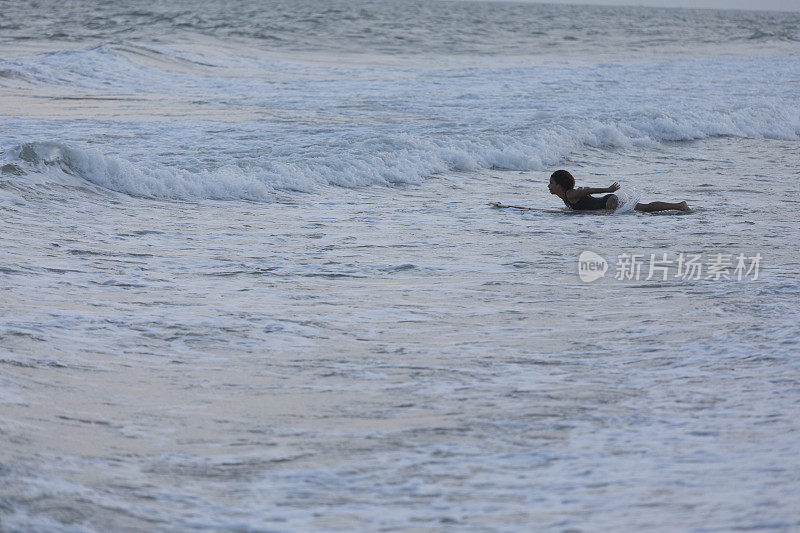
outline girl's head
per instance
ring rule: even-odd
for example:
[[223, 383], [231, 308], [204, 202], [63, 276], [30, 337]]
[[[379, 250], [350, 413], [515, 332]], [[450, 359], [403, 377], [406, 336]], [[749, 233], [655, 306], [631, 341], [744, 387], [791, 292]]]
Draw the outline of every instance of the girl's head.
[[575, 182], [574, 178], [571, 173], [565, 170], [557, 170], [551, 175], [548, 187], [551, 194], [557, 194], [556, 187], [561, 187], [562, 191], [566, 191], [574, 188]]

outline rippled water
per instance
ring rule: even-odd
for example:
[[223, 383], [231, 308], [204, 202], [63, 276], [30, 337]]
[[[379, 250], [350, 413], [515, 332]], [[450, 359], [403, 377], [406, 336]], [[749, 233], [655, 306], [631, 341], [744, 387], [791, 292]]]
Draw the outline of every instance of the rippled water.
[[[0, 55], [0, 530], [158, 530], [667, 530], [796, 529], [799, 375], [797, 206], [800, 195], [797, 21], [795, 14], [441, 2], [315, 2], [254, 4], [190, 3], [92, 6], [84, 2], [42, 3], [37, 17], [20, 4], [3, 4]], [[556, 168], [570, 168], [582, 184], [604, 186], [615, 179], [645, 200], [687, 200], [695, 212], [686, 215], [572, 214], [546, 190], [548, 175]], [[614, 279], [618, 256], [625, 254], [762, 254], [758, 279]], [[607, 277], [588, 284], [578, 278], [578, 255], [593, 250], [611, 265]], [[538, 212], [490, 208], [489, 201], [546, 208]]]

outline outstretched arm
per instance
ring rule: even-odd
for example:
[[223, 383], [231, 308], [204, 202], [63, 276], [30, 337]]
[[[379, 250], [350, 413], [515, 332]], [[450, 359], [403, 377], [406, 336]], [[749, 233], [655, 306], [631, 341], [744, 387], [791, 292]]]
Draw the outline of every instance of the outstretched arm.
[[569, 200], [572, 202], [578, 201], [585, 196], [591, 194], [608, 193], [616, 191], [620, 188], [618, 182], [614, 182], [612, 185], [606, 188], [599, 188], [581, 187], [567, 192], [569, 195]]

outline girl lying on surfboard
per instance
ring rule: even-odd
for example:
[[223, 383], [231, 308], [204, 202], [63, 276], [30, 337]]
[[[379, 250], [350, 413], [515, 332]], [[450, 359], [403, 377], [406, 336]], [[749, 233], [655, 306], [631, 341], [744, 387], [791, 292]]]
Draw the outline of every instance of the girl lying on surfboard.
[[[550, 193], [559, 197], [570, 208], [574, 210], [616, 210], [620, 205], [620, 198], [614, 192], [621, 188], [617, 182], [606, 188], [598, 188], [582, 187], [575, 189], [575, 178], [567, 170], [558, 170], [551, 175], [548, 187]], [[675, 203], [656, 201], [648, 203], [636, 203], [634, 209], [643, 212], [652, 212], [670, 210], [690, 211], [686, 201]], [[592, 194], [611, 193], [598, 198]]]

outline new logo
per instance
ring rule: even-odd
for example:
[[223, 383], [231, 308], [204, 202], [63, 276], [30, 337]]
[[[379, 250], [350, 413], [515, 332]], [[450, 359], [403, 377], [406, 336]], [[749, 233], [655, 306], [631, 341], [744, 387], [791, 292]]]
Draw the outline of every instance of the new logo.
[[604, 258], [594, 252], [586, 250], [581, 253], [578, 260], [578, 271], [581, 281], [586, 282], [592, 282], [603, 277], [608, 269], [608, 264]]

